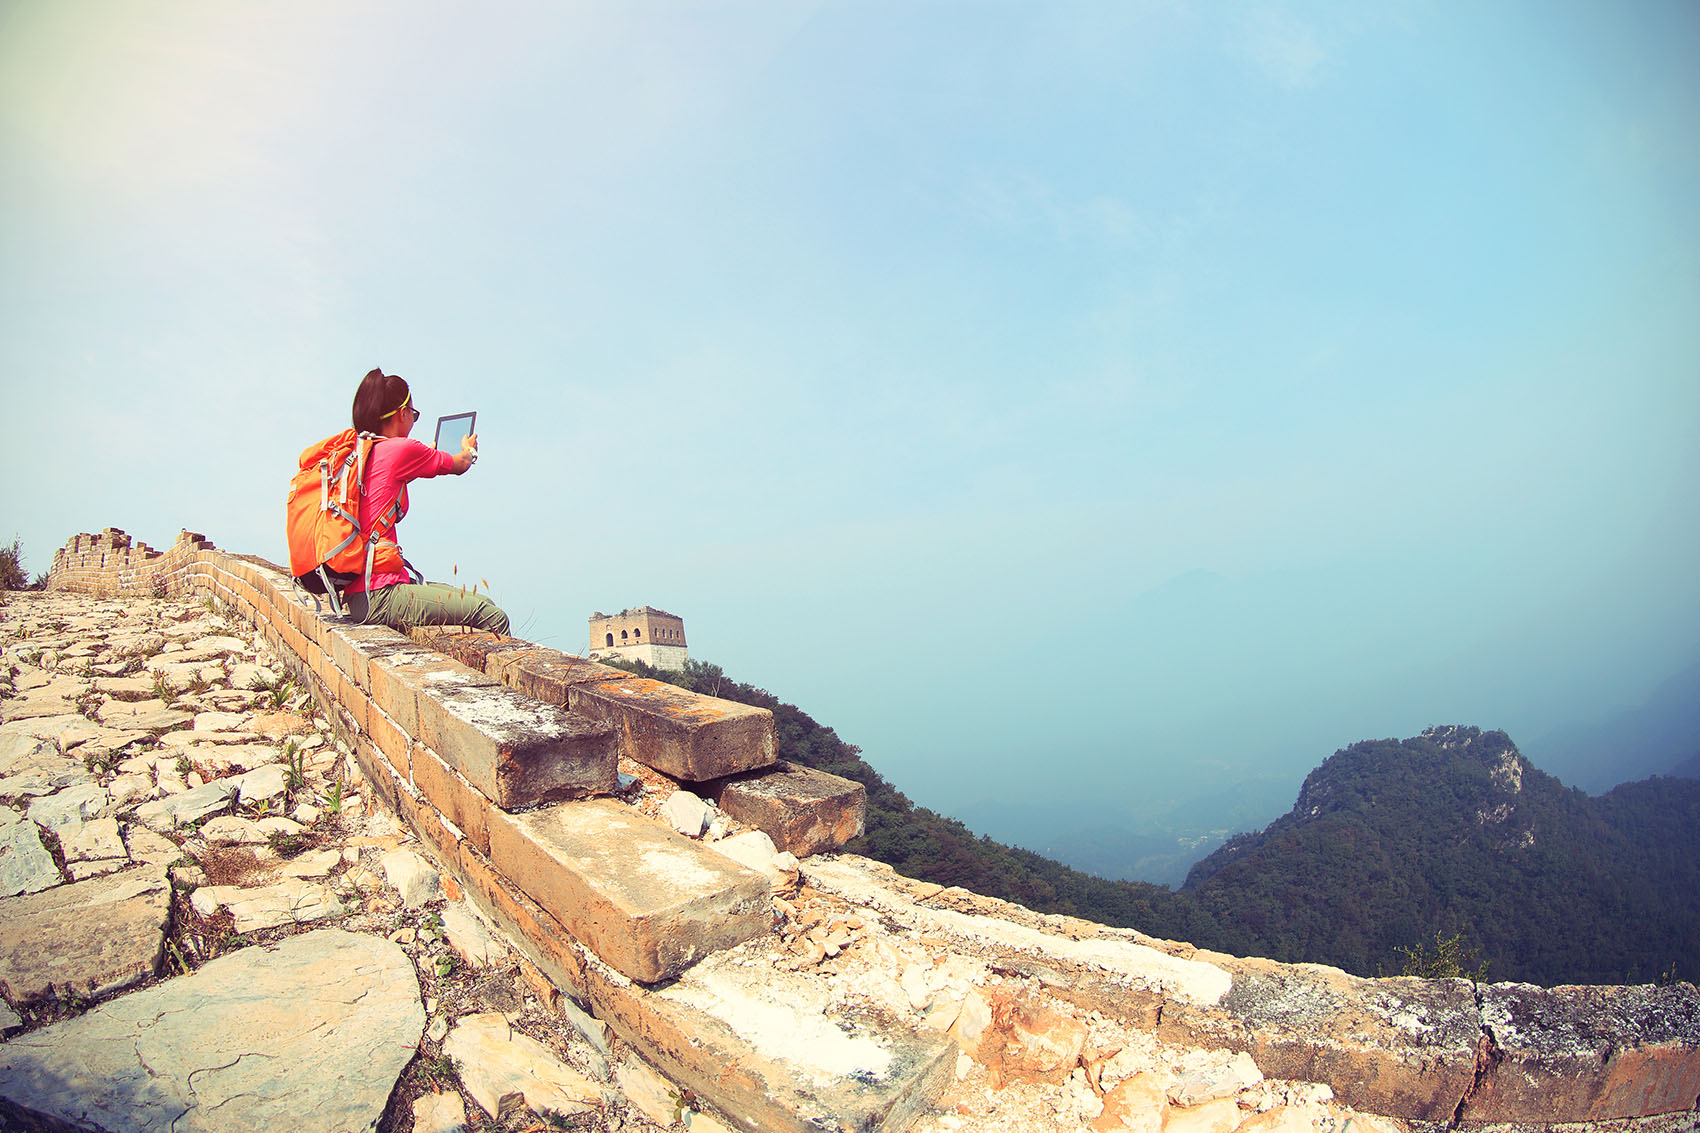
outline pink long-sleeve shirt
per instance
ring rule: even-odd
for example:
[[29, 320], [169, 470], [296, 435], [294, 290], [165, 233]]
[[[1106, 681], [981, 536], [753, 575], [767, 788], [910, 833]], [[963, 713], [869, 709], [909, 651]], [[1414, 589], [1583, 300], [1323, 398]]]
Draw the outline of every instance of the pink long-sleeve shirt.
[[[434, 477], [452, 472], [454, 456], [411, 438], [386, 438], [374, 444], [368, 463], [359, 511], [363, 533], [369, 537], [378, 519], [405, 490], [406, 484], [415, 479]], [[374, 572], [371, 581], [372, 590], [413, 581], [404, 571]], [[362, 576], [345, 588], [344, 594], [360, 593], [367, 589]], [[407, 503], [403, 495], [402, 515], [406, 513]]]

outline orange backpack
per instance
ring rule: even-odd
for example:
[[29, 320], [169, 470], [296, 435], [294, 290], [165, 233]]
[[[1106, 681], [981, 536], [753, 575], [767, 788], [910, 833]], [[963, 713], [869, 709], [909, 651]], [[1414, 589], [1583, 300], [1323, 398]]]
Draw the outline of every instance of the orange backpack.
[[286, 527], [291, 573], [296, 583], [311, 593], [327, 595], [335, 614], [341, 615], [340, 591], [363, 575], [369, 583], [375, 567], [383, 571], [408, 570], [394, 537], [395, 527], [406, 510], [406, 488], [373, 526], [370, 538], [362, 533], [358, 511], [370, 452], [381, 437], [349, 428], [305, 449], [299, 459], [300, 471], [293, 477], [286, 503]]

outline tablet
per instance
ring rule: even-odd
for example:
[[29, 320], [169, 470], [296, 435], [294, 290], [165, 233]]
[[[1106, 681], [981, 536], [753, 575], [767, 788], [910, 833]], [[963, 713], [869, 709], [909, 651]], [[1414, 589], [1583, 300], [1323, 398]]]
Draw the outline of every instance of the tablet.
[[440, 450], [459, 454], [462, 438], [476, 433], [476, 411], [440, 417], [437, 425], [435, 437], [435, 447]]

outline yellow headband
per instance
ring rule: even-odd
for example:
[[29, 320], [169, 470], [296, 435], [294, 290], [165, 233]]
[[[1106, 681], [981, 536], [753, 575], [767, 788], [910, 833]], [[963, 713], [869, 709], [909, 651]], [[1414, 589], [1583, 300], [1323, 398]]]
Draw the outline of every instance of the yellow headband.
[[401, 411], [402, 409], [407, 408], [411, 397], [410, 391], [404, 398], [403, 402], [394, 410], [381, 416], [380, 420], [388, 419]]

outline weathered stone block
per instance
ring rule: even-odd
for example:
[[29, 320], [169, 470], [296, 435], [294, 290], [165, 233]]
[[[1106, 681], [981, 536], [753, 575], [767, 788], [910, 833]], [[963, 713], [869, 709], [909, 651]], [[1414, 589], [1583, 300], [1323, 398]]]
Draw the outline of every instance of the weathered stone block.
[[368, 725], [367, 714], [370, 703], [368, 695], [339, 669], [332, 668], [329, 672], [328, 686], [332, 688], [335, 697], [356, 728], [364, 732]]
[[481, 631], [470, 631], [462, 627], [420, 627], [409, 633], [413, 640], [419, 644], [438, 651], [473, 669], [483, 672], [495, 679], [500, 679], [492, 667], [500, 667], [500, 659], [510, 652], [537, 652], [539, 647], [530, 642]]
[[768, 710], [692, 693], [658, 681], [634, 677], [574, 684], [568, 688], [568, 706], [593, 719], [605, 720], [615, 726], [622, 754], [674, 778], [690, 782], [700, 782], [772, 765], [778, 757], [774, 719]]
[[18, 1003], [46, 994], [50, 986], [74, 990], [81, 995], [100, 996], [151, 976], [158, 967], [169, 917], [170, 887], [164, 867], [146, 865], [0, 902], [0, 985], [8, 999]]
[[62, 884], [63, 878], [58, 867], [40, 839], [40, 828], [32, 821], [13, 821], [0, 829], [0, 899], [26, 893], [35, 893]]
[[770, 711], [689, 692], [663, 682], [644, 679], [587, 659], [492, 634], [429, 628], [412, 631], [414, 639], [537, 699], [571, 708], [589, 717], [608, 721], [616, 727], [622, 753], [675, 778], [696, 782], [771, 765], [776, 757], [776, 740]]
[[1691, 983], [1664, 987], [1569, 986], [1546, 989], [1524, 984], [1499, 984], [1480, 988], [1482, 1019], [1492, 1035], [1484, 1076], [1460, 1114], [1465, 1123], [1511, 1122], [1524, 1123], [1608, 1122], [1614, 1119], [1692, 1110], [1700, 1093], [1700, 993]]
[[839, 847], [865, 832], [866, 789], [861, 783], [781, 760], [772, 767], [723, 779], [708, 785], [705, 792], [733, 819], [764, 831], [772, 838], [777, 849], [800, 857]]
[[492, 687], [498, 683], [483, 674], [426, 649], [415, 646], [398, 635], [393, 643], [371, 645], [368, 672], [372, 702], [392, 718], [401, 729], [413, 738], [419, 738], [418, 700], [421, 694], [432, 695], [445, 688]]
[[366, 732], [382, 755], [398, 773], [404, 776], [410, 775], [410, 758], [409, 753], [412, 742], [411, 738], [399, 728], [392, 718], [372, 704], [366, 711]]
[[1187, 1007], [1214, 1011], [1234, 985], [1224, 965], [1195, 952], [1191, 957], [1168, 952], [1125, 930], [1109, 929], [1072, 918], [1046, 916], [997, 899], [901, 877], [889, 866], [850, 854], [815, 857], [804, 867], [809, 884], [925, 934], [946, 934], [975, 940], [974, 951], [994, 961], [999, 969], [1015, 972], [1044, 985], [1048, 991], [1089, 1011], [1098, 1011], [1144, 1030], [1154, 1030], [1167, 1014]]
[[392, 767], [372, 743], [366, 737], [358, 737], [352, 748], [355, 760], [365, 778], [366, 787], [379, 803], [411, 822], [413, 813], [420, 805], [408, 781]]
[[889, 1020], [871, 1011], [854, 1017], [825, 1010], [830, 991], [803, 975], [767, 967], [749, 969], [714, 956], [663, 989], [649, 990], [611, 979], [602, 969], [586, 968], [593, 1010], [648, 1061], [750, 1128], [789, 1133], [844, 1133], [904, 1129], [935, 1103], [954, 1077], [956, 1044], [938, 1036], [917, 1034], [909, 1022]]
[[417, 790], [484, 853], [489, 853], [489, 814], [492, 804], [490, 800], [425, 746], [415, 743], [411, 751], [412, 781]]
[[468, 898], [500, 928], [556, 986], [582, 999], [587, 997], [585, 975], [587, 953], [560, 921], [518, 889], [514, 881], [501, 875], [485, 853], [481, 853], [468, 839], [461, 842], [453, 865]]
[[488, 1012], [461, 1017], [444, 1041], [443, 1053], [457, 1062], [461, 1084], [492, 1119], [502, 1113], [503, 1103], [517, 1094], [533, 1112], [552, 1112], [565, 1116], [591, 1112], [602, 1105], [601, 1088], [584, 1074], [561, 1063], [544, 1044], [512, 1028], [503, 1014]]
[[569, 704], [573, 687], [589, 683], [632, 679], [632, 674], [581, 658], [541, 651], [531, 656], [518, 655], [503, 659], [507, 662], [501, 666], [504, 681], [523, 691], [554, 703]]
[[232, 912], [236, 933], [246, 933], [286, 925], [303, 924], [342, 915], [348, 911], [335, 894], [323, 886], [304, 879], [288, 879], [271, 885], [248, 888], [232, 886], [201, 886], [195, 890], [192, 903], [197, 913], [206, 917], [222, 907]]
[[[600, 681], [631, 679], [632, 674], [585, 658], [550, 649], [531, 646], [527, 643], [508, 641], [503, 648], [489, 650], [483, 654], [483, 668], [492, 678], [546, 702], [568, 706], [570, 691], [574, 686]], [[527, 648], [511, 648], [522, 644]]]
[[387, 659], [374, 659], [368, 668], [369, 694], [372, 706], [386, 716], [410, 737], [417, 732], [416, 693], [412, 685], [404, 681], [394, 662]]
[[369, 690], [368, 672], [369, 660], [376, 648], [401, 643], [404, 639], [396, 631], [386, 626], [346, 623], [333, 625], [328, 633], [329, 650], [338, 669], [363, 690]]
[[768, 879], [706, 849], [636, 811], [612, 800], [587, 800], [520, 815], [490, 814], [490, 856], [497, 870], [512, 880], [606, 963], [630, 979], [651, 982], [674, 976], [707, 954], [758, 936], [773, 926]]
[[53, 1121], [20, 1123], [17, 1128], [159, 1130], [264, 1130], [284, 1128], [345, 1133], [375, 1128], [401, 1071], [413, 1057], [426, 1020], [412, 963], [399, 946], [374, 937], [322, 929], [266, 947], [245, 948], [214, 959], [193, 974], [170, 980], [0, 1045], [0, 1097]]
[[417, 697], [418, 739], [499, 806], [508, 809], [608, 792], [615, 788], [617, 756], [610, 727], [496, 685], [440, 688]]
[[186, 825], [225, 809], [238, 790], [238, 785], [229, 778], [206, 783], [199, 787], [174, 795], [170, 795], [141, 804], [135, 811], [135, 817], [142, 824], [153, 830], [168, 833], [179, 825]]
[[1217, 1005], [1175, 1003], [1165, 1007], [1157, 1033], [1161, 1040], [1249, 1052], [1264, 1074], [1272, 1078], [1332, 1083], [1338, 1098], [1355, 1108], [1410, 1119], [1447, 1122], [1474, 1085], [1481, 1029], [1471, 985], [1467, 980], [1365, 979], [1319, 965], [1287, 965], [1265, 960], [1220, 958], [1216, 961], [1232, 974], [1232, 987]]

